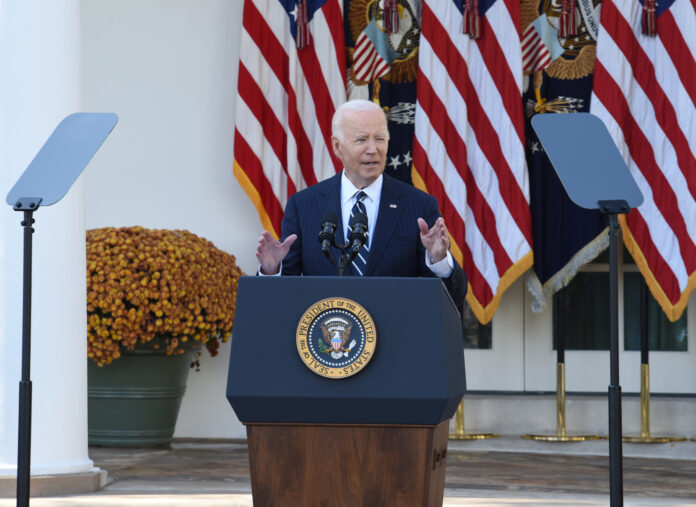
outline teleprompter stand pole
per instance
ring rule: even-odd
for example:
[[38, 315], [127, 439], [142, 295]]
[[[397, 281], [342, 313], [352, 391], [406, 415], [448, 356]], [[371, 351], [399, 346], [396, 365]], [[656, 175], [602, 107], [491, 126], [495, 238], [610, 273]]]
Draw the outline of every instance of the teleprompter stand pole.
[[15, 205], [13, 209], [24, 212], [24, 219], [21, 223], [24, 229], [23, 266], [23, 298], [22, 343], [21, 378], [19, 387], [18, 458], [17, 481], [17, 507], [24, 507], [29, 505], [30, 491], [30, 463], [31, 441], [32, 399], [32, 384], [30, 378], [31, 322], [32, 270], [32, 237], [34, 230], [32, 226], [34, 222], [33, 213], [39, 206], [41, 198], [21, 198]]
[[610, 384], [608, 388], [609, 414], [609, 447], [610, 481], [610, 503], [611, 507], [623, 506], [622, 432], [621, 403], [621, 389], [619, 379], [618, 317], [618, 242], [620, 231], [618, 220], [618, 213], [626, 213], [631, 209], [625, 200], [598, 200], [599, 210], [603, 213], [608, 215], [609, 223], [610, 248], [609, 252], [610, 276], [609, 298], [610, 310]]

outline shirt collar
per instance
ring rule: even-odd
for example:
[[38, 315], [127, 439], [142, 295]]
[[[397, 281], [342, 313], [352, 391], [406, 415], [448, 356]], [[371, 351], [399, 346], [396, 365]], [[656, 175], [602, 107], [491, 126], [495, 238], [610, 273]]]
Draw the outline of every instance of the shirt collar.
[[[356, 193], [360, 191], [348, 178], [343, 169], [341, 180], [341, 199], [342, 205], [346, 204], [354, 197]], [[381, 175], [371, 184], [363, 189], [362, 189], [367, 195], [371, 199], [375, 202], [378, 202], [380, 197], [383, 183], [383, 174], [379, 174]]]

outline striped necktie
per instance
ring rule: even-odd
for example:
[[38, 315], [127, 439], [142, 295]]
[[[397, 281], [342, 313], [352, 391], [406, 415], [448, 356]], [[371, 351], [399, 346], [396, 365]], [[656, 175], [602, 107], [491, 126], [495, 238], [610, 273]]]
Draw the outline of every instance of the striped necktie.
[[[359, 276], [363, 276], [367, 264], [369, 253], [369, 229], [368, 229], [365, 242], [362, 246], [358, 254], [355, 258], [352, 263], [354, 275]], [[368, 196], [364, 191], [359, 191], [357, 194], [357, 199], [351, 210], [348, 228], [349, 229], [348, 234], [352, 231], [356, 213], [361, 213], [367, 217], [365, 206], [362, 201]]]

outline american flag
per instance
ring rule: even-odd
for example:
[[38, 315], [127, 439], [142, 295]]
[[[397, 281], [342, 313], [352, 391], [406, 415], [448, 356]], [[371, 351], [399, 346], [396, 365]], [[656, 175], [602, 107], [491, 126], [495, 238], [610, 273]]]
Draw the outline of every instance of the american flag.
[[520, 2], [516, 0], [484, 0], [479, 2], [480, 35], [476, 40], [463, 33], [462, 0], [424, 0], [422, 14], [414, 146], [414, 183], [436, 197], [453, 239], [452, 251], [468, 275], [470, 285], [467, 300], [477, 318], [484, 324], [491, 320], [504, 291], [532, 265], [532, 238], [528, 176], [524, 152], [524, 121], [521, 97], [522, 67], [520, 36]]
[[374, 18], [361, 33], [355, 44], [354, 59], [353, 67], [357, 81], [366, 82], [370, 82], [388, 73], [390, 69], [390, 64], [393, 57], [390, 53], [394, 53], [385, 39], [384, 34], [377, 26]]
[[551, 62], [551, 54], [542, 39], [534, 23], [531, 23], [524, 32], [522, 36], [522, 48], [523, 70], [527, 73], [532, 73], [546, 68]]
[[342, 167], [330, 149], [331, 119], [336, 108], [345, 101], [346, 74], [342, 0], [246, 0], [243, 13], [243, 26], [240, 53], [234, 146], [234, 173], [258, 210], [264, 228], [278, 236], [284, 208], [290, 195], [336, 173]]
[[687, 304], [690, 292], [696, 284], [696, 5], [695, 0], [661, 0], [657, 7], [657, 36], [642, 35], [641, 30], [642, 6], [637, 0], [604, 0], [602, 7], [591, 108], [591, 112], [604, 121], [645, 198], [643, 205], [620, 218], [625, 242], [654, 296], [670, 320], [679, 318]]

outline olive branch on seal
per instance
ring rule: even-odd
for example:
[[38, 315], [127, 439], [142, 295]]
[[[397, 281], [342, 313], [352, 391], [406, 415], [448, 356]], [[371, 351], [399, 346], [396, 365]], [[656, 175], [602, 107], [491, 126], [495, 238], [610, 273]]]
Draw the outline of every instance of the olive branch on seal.
[[324, 341], [320, 339], [318, 340], [317, 341], [318, 347], [319, 349], [322, 353], [327, 354], [329, 353], [331, 349], [325, 345]]

